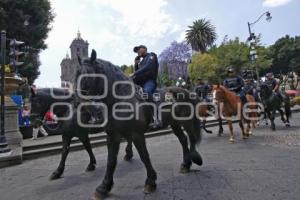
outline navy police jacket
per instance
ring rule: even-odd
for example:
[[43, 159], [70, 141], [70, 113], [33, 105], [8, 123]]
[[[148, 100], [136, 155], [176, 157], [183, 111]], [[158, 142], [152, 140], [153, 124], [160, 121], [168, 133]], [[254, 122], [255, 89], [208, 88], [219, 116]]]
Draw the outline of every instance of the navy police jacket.
[[137, 84], [142, 85], [149, 80], [153, 80], [156, 81], [158, 73], [159, 63], [158, 65], [158, 60], [156, 54], [151, 52], [152, 53], [147, 53], [143, 58], [143, 59], [135, 68], [136, 71], [135, 72], [133, 76], [134, 82]]
[[223, 85], [231, 91], [238, 92], [241, 90], [244, 85], [244, 82], [242, 78], [238, 76], [234, 76], [236, 77], [230, 77], [225, 79]]

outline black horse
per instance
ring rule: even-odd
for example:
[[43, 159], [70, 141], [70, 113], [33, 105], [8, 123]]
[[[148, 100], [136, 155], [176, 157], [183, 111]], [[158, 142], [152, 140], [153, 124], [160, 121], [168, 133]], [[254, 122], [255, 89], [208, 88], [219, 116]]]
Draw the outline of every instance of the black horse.
[[[96, 59], [96, 53], [93, 49], [91, 58], [83, 60], [79, 59], [80, 65], [77, 74], [77, 90], [90, 97], [86, 100], [82, 96], [77, 97], [78, 101], [89, 101], [102, 102], [107, 106], [108, 114], [108, 123], [105, 129], [107, 134], [108, 150], [108, 156], [105, 176], [102, 184], [97, 187], [94, 198], [99, 199], [106, 197], [113, 187], [113, 175], [116, 167], [121, 135], [126, 138], [131, 138], [147, 171], [147, 177], [144, 189], [145, 194], [153, 192], [156, 188], [156, 183], [157, 175], [151, 163], [148, 151], [146, 145], [144, 133], [149, 130], [149, 123], [151, 122], [153, 114], [153, 107], [145, 104], [147, 103], [137, 91], [139, 91], [138, 87], [130, 85], [132, 82], [130, 78], [124, 75], [120, 68], [104, 60]], [[165, 128], [170, 125], [174, 133], [178, 138], [182, 146], [183, 152], [183, 162], [181, 166], [181, 172], [188, 172], [193, 162], [202, 166], [202, 159], [196, 148], [197, 143], [201, 142], [201, 131], [200, 122], [192, 112], [192, 118], [183, 120], [174, 118], [170, 112], [163, 112], [161, 118]], [[179, 103], [189, 103], [195, 106], [198, 101], [190, 98], [188, 91], [184, 89], [175, 87], [163, 89], [159, 91], [160, 101], [159, 105], [166, 104], [162, 109], [171, 109], [179, 117], [183, 117], [188, 118], [192, 111], [186, 106], [182, 105], [178, 106]], [[117, 119], [114, 115], [114, 111], [116, 107], [124, 110], [118, 115], [129, 118], [125, 120]], [[187, 136], [184, 133], [183, 128], [189, 136], [190, 146], [189, 148]], [[117, 84], [119, 81], [126, 81], [126, 84]], [[170, 102], [166, 103], [167, 97], [170, 97]], [[128, 96], [125, 98], [120, 98], [120, 96]], [[96, 98], [101, 95], [103, 98]], [[89, 78], [85, 77], [85, 75], [89, 75]], [[135, 112], [128, 111], [133, 109]]]
[[[61, 160], [57, 169], [50, 175], [50, 180], [59, 179], [63, 173], [65, 168], [65, 164], [69, 151], [70, 145], [72, 138], [77, 137], [81, 141], [89, 155], [90, 159], [90, 163], [86, 169], [86, 171], [94, 171], [96, 166], [96, 160], [92, 150], [90, 140], [88, 135], [91, 134], [98, 133], [104, 130], [100, 128], [84, 128], [78, 125], [77, 114], [78, 113], [74, 106], [73, 96], [70, 95], [69, 91], [65, 89], [51, 88], [44, 88], [42, 89], [37, 89], [37, 91], [32, 90], [31, 99], [31, 114], [33, 121], [42, 121], [43, 117], [45, 116], [46, 112], [50, 110], [51, 106], [55, 103], [67, 103], [71, 106], [69, 108], [65, 105], [59, 105], [54, 107], [54, 111], [57, 116], [62, 119], [64, 117], [71, 115], [70, 119], [64, 120], [58, 120], [59, 131], [61, 130], [63, 144], [62, 151]], [[132, 148], [132, 144], [133, 143], [129, 142], [126, 148], [126, 153], [125, 160], [129, 160], [133, 157]], [[84, 109], [82, 109], [81, 113], [81, 120], [83, 123], [87, 123], [91, 117], [89, 113]], [[70, 96], [63, 99], [61, 98], [67, 96]], [[73, 112], [69, 109], [71, 108]]]
[[[266, 115], [267, 115], [271, 122], [271, 129], [274, 130], [276, 129], [274, 121], [275, 119], [276, 111], [279, 111], [281, 118], [282, 122], [287, 126], [285, 127], [289, 127], [290, 125], [289, 119], [292, 113], [291, 110], [290, 100], [288, 97], [284, 96], [285, 97], [280, 97], [279, 94], [274, 93], [266, 84], [262, 84], [260, 87], [260, 96], [262, 103], [264, 106], [264, 111]], [[284, 108], [284, 112], [282, 109], [282, 104]]]

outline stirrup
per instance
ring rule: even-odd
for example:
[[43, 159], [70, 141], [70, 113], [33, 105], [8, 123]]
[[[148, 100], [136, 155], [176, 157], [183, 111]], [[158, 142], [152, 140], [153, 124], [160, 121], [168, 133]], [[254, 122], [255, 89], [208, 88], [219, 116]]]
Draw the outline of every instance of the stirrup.
[[149, 128], [150, 127], [154, 129], [158, 128], [162, 128], [163, 126], [162, 122], [159, 120], [155, 120], [149, 124]]

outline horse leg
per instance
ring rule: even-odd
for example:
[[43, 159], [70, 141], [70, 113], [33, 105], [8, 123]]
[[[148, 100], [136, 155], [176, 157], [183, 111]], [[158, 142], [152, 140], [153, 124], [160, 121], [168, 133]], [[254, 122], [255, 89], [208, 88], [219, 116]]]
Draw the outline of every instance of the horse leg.
[[231, 120], [227, 120], [229, 128], [230, 134], [229, 143], [234, 143], [235, 141], [233, 130], [232, 120], [231, 122]]
[[79, 139], [83, 144], [85, 148], [85, 149], [88, 153], [90, 158], [90, 162], [87, 168], [86, 167], [86, 171], [94, 171], [96, 167], [96, 159], [92, 150], [92, 148], [89, 137], [88, 138], [88, 134], [83, 134], [83, 135], [79, 137]]
[[206, 126], [206, 120], [205, 118], [202, 122], [203, 126], [203, 129], [206, 133], [211, 134], [212, 134], [212, 131], [207, 129]]
[[290, 99], [291, 98], [287, 97], [284, 102], [284, 107], [286, 118], [286, 127], [290, 127], [289, 117], [290, 117], [292, 112], [291, 111]]
[[188, 173], [192, 164], [192, 162], [189, 155], [190, 151], [188, 147], [188, 141], [186, 136], [183, 131], [182, 132], [181, 126], [173, 124], [172, 126], [171, 124], [172, 129], [174, 133], [177, 137], [179, 141], [181, 144], [183, 152], [183, 163], [181, 164], [180, 173]]
[[285, 125], [286, 121], [284, 117], [284, 113], [282, 109], [280, 107], [278, 110], [280, 114], [281, 118], [281, 120]]
[[269, 116], [269, 120], [270, 118], [269, 112], [268, 114], [265, 112], [264, 111], [264, 115], [265, 125], [268, 126], [268, 119], [267, 115]]
[[184, 124], [184, 128], [186, 131], [189, 137], [190, 143], [190, 151], [189, 153], [191, 161], [200, 166], [203, 164], [203, 163], [201, 155], [198, 153], [196, 147], [197, 143], [196, 139], [194, 135], [195, 132], [200, 131], [192, 125], [194, 124]]
[[108, 151], [107, 164], [106, 169], [105, 176], [101, 184], [96, 189], [94, 199], [96, 199], [96, 200], [105, 198], [111, 190], [113, 186], [114, 182], [113, 181], [113, 174], [114, 174], [117, 163], [117, 158], [119, 150], [120, 142], [120, 135], [114, 132], [108, 132], [107, 135], [107, 145]]
[[244, 119], [240, 119], [242, 120], [239, 120], [239, 125], [241, 129], [243, 137], [243, 139], [248, 139], [250, 130], [250, 123], [247, 122], [247, 128], [245, 133], [244, 123]]
[[71, 140], [72, 140], [72, 137], [68, 136], [67, 136], [63, 134], [62, 137], [63, 147], [62, 149], [61, 160], [57, 169], [51, 174], [50, 179], [51, 180], [59, 179], [63, 173], [65, 168], [65, 162], [67, 158], [69, 152]]
[[276, 130], [275, 125], [275, 121], [274, 123], [275, 118], [276, 110], [272, 110], [272, 111], [268, 113], [270, 121], [271, 121], [271, 128], [274, 132]]
[[128, 136], [126, 137], [127, 141], [127, 145], [125, 150], [126, 154], [124, 157], [125, 162], [126, 161], [128, 161], [132, 160], [133, 155], [132, 144], [132, 137], [130, 136]]
[[222, 121], [222, 119], [220, 113], [220, 109], [218, 105], [218, 120], [217, 118], [219, 127], [218, 136], [221, 136], [223, 133], [224, 132], [223, 128], [222, 124], [223, 126]]
[[136, 132], [134, 133], [133, 134], [133, 142], [138, 152], [140, 157], [146, 168], [147, 172], [147, 178], [145, 182], [144, 193], [147, 194], [151, 193], [152, 192], [156, 189], [156, 186], [157, 174], [152, 165], [148, 151], [146, 145], [144, 133], [140, 133]]

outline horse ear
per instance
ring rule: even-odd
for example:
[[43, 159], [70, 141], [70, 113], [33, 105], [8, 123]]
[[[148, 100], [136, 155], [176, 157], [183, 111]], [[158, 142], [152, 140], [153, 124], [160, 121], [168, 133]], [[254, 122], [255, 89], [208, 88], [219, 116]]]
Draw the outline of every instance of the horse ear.
[[216, 88], [220, 88], [220, 83], [217, 83]]
[[91, 61], [90, 59], [91, 63], [94, 63], [95, 62], [97, 58], [97, 54], [95, 50], [93, 49], [91, 53], [91, 59], [90, 57]]

